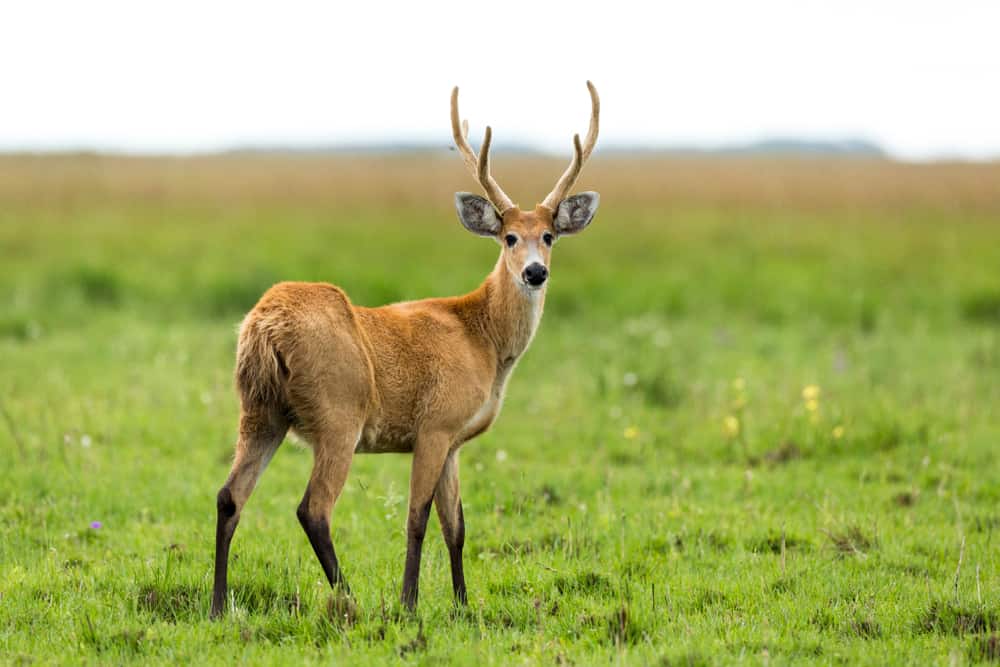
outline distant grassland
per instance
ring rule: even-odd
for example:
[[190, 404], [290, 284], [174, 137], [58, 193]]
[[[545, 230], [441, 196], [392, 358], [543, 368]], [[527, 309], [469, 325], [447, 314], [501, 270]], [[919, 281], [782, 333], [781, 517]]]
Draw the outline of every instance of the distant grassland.
[[[1000, 658], [1000, 465], [1000, 164], [909, 165], [879, 160], [594, 157], [579, 185], [603, 195], [596, 222], [583, 235], [557, 242], [543, 327], [514, 376], [499, 423], [462, 452], [470, 608], [452, 611], [446, 552], [436, 534], [426, 542], [419, 616], [410, 618], [395, 604], [402, 573], [408, 456], [358, 457], [333, 518], [334, 541], [357, 601], [331, 600], [294, 512], [309, 474], [309, 452], [283, 445], [250, 502], [235, 538], [231, 580], [236, 608], [221, 624], [208, 622], [215, 494], [227, 473], [238, 409], [230, 378], [237, 321], [268, 286], [282, 279], [331, 280], [364, 305], [469, 291], [491, 270], [498, 248], [463, 231], [450, 204], [455, 190], [477, 190], [455, 155], [444, 149], [435, 155], [160, 158], [86, 156], [0, 156], [0, 660], [52, 662], [378, 662], [623, 664], [810, 663], [918, 664], [990, 661]], [[526, 207], [545, 195], [564, 162], [497, 155], [495, 171], [504, 188]]]
[[[82, 154], [65, 156], [0, 155], [0, 195], [7, 201], [38, 202], [41, 197], [52, 202], [137, 199], [150, 203], [212, 202], [233, 205], [287, 204], [297, 202], [303, 205], [415, 206], [427, 210], [449, 209], [454, 190], [476, 188], [453, 149], [431, 153], [350, 156], [241, 154], [189, 158], [131, 157]], [[587, 165], [578, 187], [598, 189], [609, 201], [621, 205], [672, 205], [780, 207], [941, 209], [997, 213], [1000, 208], [1000, 163], [947, 163], [913, 164], [877, 159], [849, 159], [802, 157], [715, 157], [601, 156], [599, 151]], [[532, 206], [548, 192], [567, 161], [501, 154], [494, 159], [495, 176], [523, 207]]]

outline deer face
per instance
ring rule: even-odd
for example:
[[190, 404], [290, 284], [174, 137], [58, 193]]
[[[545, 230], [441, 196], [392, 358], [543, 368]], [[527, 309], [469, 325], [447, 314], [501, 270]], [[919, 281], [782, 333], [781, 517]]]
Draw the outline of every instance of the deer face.
[[596, 212], [600, 196], [595, 192], [586, 192], [569, 197], [561, 202], [554, 213], [545, 205], [538, 205], [534, 211], [522, 212], [516, 207], [509, 208], [501, 217], [489, 201], [482, 197], [469, 193], [456, 193], [456, 206], [460, 220], [468, 230], [478, 235], [492, 237], [502, 245], [504, 261], [509, 272], [523, 289], [529, 290], [542, 289], [548, 278], [552, 246], [559, 237], [580, 232], [591, 222]]
[[491, 128], [487, 126], [478, 156], [468, 143], [468, 122], [461, 122], [458, 107], [458, 87], [453, 89], [451, 100], [451, 117], [453, 136], [463, 160], [485, 191], [488, 198], [462, 192], [456, 194], [456, 207], [462, 224], [475, 234], [492, 237], [502, 244], [504, 261], [509, 272], [527, 290], [542, 289], [548, 277], [551, 247], [559, 236], [581, 232], [593, 219], [600, 199], [596, 192], [586, 192], [567, 197], [596, 143], [599, 126], [600, 102], [595, 88], [589, 80], [587, 84], [592, 106], [590, 124], [585, 143], [576, 134], [573, 139], [574, 154], [569, 166], [557, 182], [555, 187], [533, 211], [523, 213], [497, 184], [490, 171]]

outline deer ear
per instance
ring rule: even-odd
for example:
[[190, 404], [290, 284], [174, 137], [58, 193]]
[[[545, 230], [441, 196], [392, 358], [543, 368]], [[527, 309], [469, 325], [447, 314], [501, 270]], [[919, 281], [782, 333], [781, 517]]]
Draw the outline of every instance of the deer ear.
[[598, 193], [590, 191], [577, 194], [563, 200], [558, 206], [554, 220], [554, 226], [557, 234], [574, 234], [580, 232], [589, 225], [597, 211], [600, 197]]
[[466, 229], [480, 236], [496, 237], [499, 233], [501, 228], [501, 219], [492, 204], [486, 199], [480, 196], [465, 192], [460, 192], [455, 195], [456, 209], [461, 222]]

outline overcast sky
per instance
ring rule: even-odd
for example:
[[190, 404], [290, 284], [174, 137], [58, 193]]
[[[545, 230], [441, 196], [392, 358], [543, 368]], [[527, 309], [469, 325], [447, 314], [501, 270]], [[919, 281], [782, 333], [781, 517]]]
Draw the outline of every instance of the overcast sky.
[[361, 0], [316, 2], [66, 1], [8, 1], [0, 11], [0, 150], [81, 148], [168, 152], [204, 151], [250, 144], [312, 145], [405, 140], [449, 143], [448, 100], [452, 85], [461, 85], [463, 111], [477, 137], [488, 121], [498, 142], [519, 142], [568, 155], [572, 132], [585, 132], [590, 108], [584, 81], [592, 78], [602, 95], [602, 143], [715, 146], [772, 137], [867, 138], [904, 158], [1000, 156], [1000, 2], [989, 0], [810, 2], [804, 0], [563, 3], [508, 1], [386, 4]]

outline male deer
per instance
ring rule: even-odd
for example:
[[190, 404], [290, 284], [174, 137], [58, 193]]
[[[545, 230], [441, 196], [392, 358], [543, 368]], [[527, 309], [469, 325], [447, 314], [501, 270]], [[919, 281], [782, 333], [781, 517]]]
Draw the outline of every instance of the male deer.
[[593, 220], [600, 197], [591, 191], [566, 198], [596, 143], [599, 123], [599, 99], [593, 84], [587, 82], [592, 104], [589, 131], [583, 144], [575, 134], [573, 160], [549, 195], [531, 211], [521, 211], [501, 189], [490, 172], [491, 129], [487, 127], [478, 157], [468, 143], [468, 122], [459, 123], [457, 86], [451, 95], [451, 124], [458, 150], [489, 198], [458, 192], [455, 201], [460, 221], [471, 232], [498, 240], [502, 250], [494, 268], [479, 288], [464, 296], [429, 299], [371, 308], [353, 305], [343, 291], [331, 284], [286, 282], [270, 288], [240, 324], [235, 376], [241, 403], [238, 439], [230, 475], [218, 494], [215, 574], [211, 616], [221, 615], [226, 602], [229, 547], [242, 510], [259, 477], [290, 428], [311, 445], [315, 464], [297, 515], [331, 586], [347, 589], [331, 539], [329, 521], [355, 453], [412, 452], [406, 555], [401, 601], [411, 611], [417, 603], [421, 551], [432, 500], [436, 507], [450, 558], [454, 596], [459, 604], [467, 602], [462, 557], [465, 531], [458, 476], [458, 448], [487, 429], [498, 415], [509, 375], [534, 336], [542, 314], [551, 248], [557, 238], [582, 231]]

